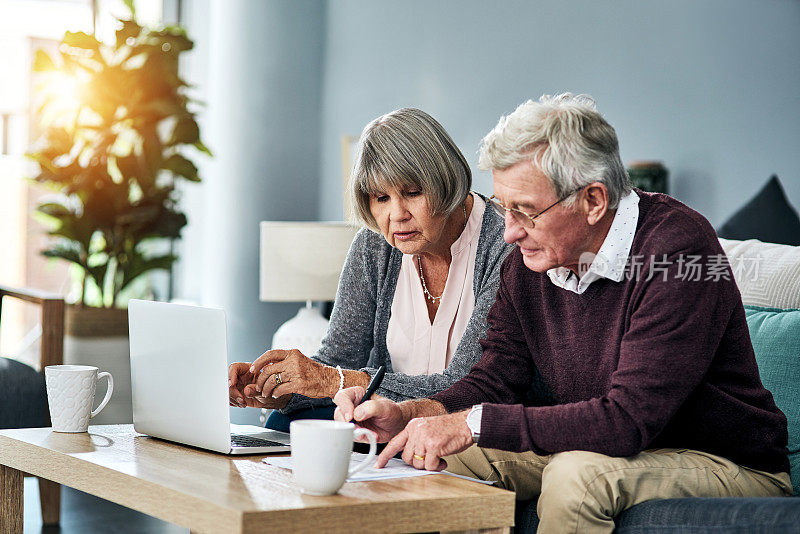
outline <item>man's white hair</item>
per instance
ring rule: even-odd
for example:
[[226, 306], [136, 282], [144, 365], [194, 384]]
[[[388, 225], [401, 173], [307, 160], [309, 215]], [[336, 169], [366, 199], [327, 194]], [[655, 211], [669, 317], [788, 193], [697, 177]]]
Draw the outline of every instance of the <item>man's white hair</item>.
[[[631, 191], [630, 179], [621, 161], [617, 136], [613, 128], [596, 109], [595, 101], [589, 96], [564, 93], [555, 96], [544, 95], [536, 102], [529, 100], [521, 105], [510, 115], [501, 117], [497, 125], [482, 140], [479, 157], [479, 167], [483, 170], [504, 170], [522, 161], [529, 160], [539, 167], [552, 183], [558, 198], [565, 197], [575, 190], [594, 182], [600, 182], [606, 185], [610, 198], [609, 209], [616, 209], [620, 199]], [[575, 200], [571, 197], [564, 201], [565, 205], [571, 205]]]

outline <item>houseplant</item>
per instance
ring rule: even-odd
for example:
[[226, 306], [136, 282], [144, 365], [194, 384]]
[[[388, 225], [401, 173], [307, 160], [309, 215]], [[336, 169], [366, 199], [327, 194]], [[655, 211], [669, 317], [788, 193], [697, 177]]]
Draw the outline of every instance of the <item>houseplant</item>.
[[[39, 205], [36, 213], [49, 227], [49, 235], [54, 237], [42, 254], [70, 262], [78, 274], [78, 301], [67, 309], [65, 361], [69, 360], [71, 337], [121, 337], [127, 335], [126, 303], [135, 282], [154, 269], [170, 269], [176, 258], [171, 245], [188, 221], [179, 208], [176, 186], [180, 181], [199, 182], [198, 169], [183, 151], [189, 146], [211, 155], [202, 142], [185, 83], [178, 74], [179, 57], [194, 46], [181, 27], [146, 28], [137, 23], [131, 3], [131, 17], [121, 20], [114, 43], [104, 43], [84, 32], [66, 32], [54, 57], [39, 49], [33, 62], [40, 81], [42, 136], [28, 156], [38, 163], [39, 173], [32, 179], [55, 193]], [[85, 346], [79, 347], [83, 354], [96, 352]], [[120, 342], [127, 357], [127, 339]], [[109, 351], [106, 345], [97, 350]]]

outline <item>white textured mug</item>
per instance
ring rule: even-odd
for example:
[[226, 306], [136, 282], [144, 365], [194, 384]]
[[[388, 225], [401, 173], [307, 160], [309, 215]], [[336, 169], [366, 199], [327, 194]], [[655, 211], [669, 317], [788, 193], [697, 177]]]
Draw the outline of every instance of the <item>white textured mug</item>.
[[[107, 372], [99, 372], [98, 367], [79, 365], [55, 365], [45, 367], [45, 378], [51, 422], [54, 431], [75, 433], [86, 432], [88, 428], [89, 420], [97, 415], [106, 405], [111, 397], [113, 389], [113, 376]], [[104, 377], [108, 377], [108, 387], [104, 398], [98, 407], [92, 412], [92, 405], [94, 400], [97, 381]]]
[[[358, 428], [352, 423], [324, 420], [297, 420], [290, 423], [290, 434], [293, 480], [303, 493], [313, 495], [330, 495], [336, 493], [342, 486], [347, 478], [371, 465], [374, 461], [377, 446], [375, 433], [366, 429]], [[370, 442], [369, 455], [358, 465], [350, 470], [353, 441], [365, 436]]]

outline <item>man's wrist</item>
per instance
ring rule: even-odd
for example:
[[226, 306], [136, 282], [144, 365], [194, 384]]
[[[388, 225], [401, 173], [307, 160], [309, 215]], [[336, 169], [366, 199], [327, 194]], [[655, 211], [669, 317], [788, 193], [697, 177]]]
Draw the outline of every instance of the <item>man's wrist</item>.
[[403, 401], [399, 403], [400, 408], [406, 423], [415, 418], [445, 415], [448, 413], [443, 404], [435, 400], [426, 398], [414, 399]]
[[403, 420], [403, 426], [407, 425], [415, 416], [414, 413], [414, 405], [413, 401], [405, 401], [398, 403], [402, 416]]
[[466, 422], [471, 432], [474, 444], [478, 442], [480, 438], [482, 414], [482, 405], [474, 405], [466, 417]]

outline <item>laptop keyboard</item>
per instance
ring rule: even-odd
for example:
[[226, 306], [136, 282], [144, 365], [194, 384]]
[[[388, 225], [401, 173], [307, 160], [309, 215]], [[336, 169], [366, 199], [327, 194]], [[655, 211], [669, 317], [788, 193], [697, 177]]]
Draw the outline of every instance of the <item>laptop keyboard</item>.
[[233, 446], [240, 447], [256, 447], [279, 446], [286, 446], [286, 444], [266, 439], [244, 435], [231, 434], [231, 442]]

